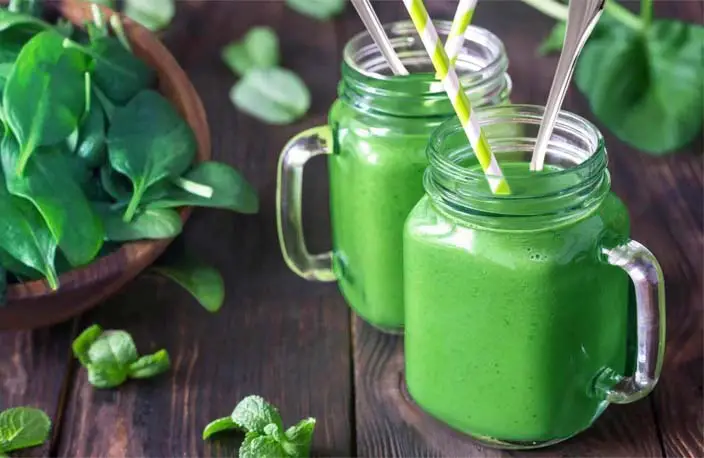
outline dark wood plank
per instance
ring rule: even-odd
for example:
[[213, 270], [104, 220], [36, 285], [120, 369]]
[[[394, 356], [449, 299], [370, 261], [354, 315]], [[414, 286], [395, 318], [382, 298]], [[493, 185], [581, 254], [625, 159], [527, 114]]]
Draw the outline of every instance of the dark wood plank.
[[[360, 456], [473, 456], [524, 455], [519, 452], [500, 451], [481, 447], [464, 436], [447, 428], [428, 416], [413, 404], [405, 390], [403, 379], [403, 346], [401, 338], [381, 335], [357, 319], [353, 328], [358, 451]], [[511, 75], [514, 81], [513, 102], [543, 104], [547, 96], [557, 59], [537, 57], [536, 50], [540, 41], [549, 31], [554, 22], [518, 2], [486, 2], [478, 8], [475, 23], [491, 30], [503, 39], [509, 54]], [[591, 429], [564, 443], [528, 454], [534, 456], [659, 456], [663, 454], [651, 401], [642, 401], [626, 406], [611, 406]], [[631, 211], [635, 235], [648, 244], [653, 238], [642, 236], [651, 226], [662, 228], [662, 224], [648, 220], [637, 209], [648, 207], [647, 198], [632, 180], [633, 162], [643, 156], [626, 147], [616, 139], [607, 135], [610, 154], [617, 159], [612, 169], [614, 176], [614, 191], [623, 198]], [[565, 104], [567, 109], [593, 119], [584, 99], [573, 89]], [[405, 11], [386, 2], [377, 2], [375, 7], [385, 21], [404, 17]], [[452, 18], [454, 5], [447, 2], [429, 2], [432, 17]], [[682, 163], [673, 158], [676, 167], [686, 169]], [[362, 26], [351, 19], [350, 29]]]
[[0, 411], [11, 407], [30, 406], [44, 410], [53, 421], [52, 439], [43, 446], [21, 452], [25, 457], [47, 456], [53, 448], [59, 433], [62, 416], [63, 405], [71, 368], [70, 344], [74, 325], [70, 323], [42, 330], [17, 332], [0, 332]]
[[[640, 186], [653, 204], [653, 208], [642, 208], [643, 212], [659, 230], [651, 232], [641, 224], [641, 236], [659, 258], [666, 276], [667, 292], [667, 347], [662, 379], [652, 398], [667, 457], [692, 456], [704, 456], [704, 397], [703, 393], [704, 341], [704, 233], [704, 163], [701, 155], [704, 150], [704, 135], [689, 149], [693, 154], [670, 156], [661, 160], [644, 157], [633, 169], [640, 183], [653, 183], [653, 186]], [[684, 19], [702, 24], [704, 20], [704, 2], [674, 1], [656, 3], [657, 13], [663, 16]]]
[[[283, 2], [240, 1], [236, 2], [209, 2], [190, 10], [181, 1], [177, 22], [167, 35], [167, 43], [194, 82], [207, 108], [212, 132], [215, 158], [238, 166], [260, 191], [261, 212], [253, 217], [217, 211], [197, 211], [185, 229], [184, 245], [224, 272], [227, 291], [226, 303], [218, 315], [209, 315], [180, 290], [160, 279], [143, 276], [112, 300], [83, 319], [82, 326], [95, 322], [109, 328], [124, 328], [132, 333], [142, 353], [165, 347], [171, 354], [174, 366], [168, 374], [149, 381], [131, 382], [115, 391], [95, 391], [87, 384], [84, 371], [79, 371], [69, 402], [59, 455], [72, 456], [236, 456], [241, 437], [204, 443], [199, 436], [209, 420], [229, 414], [240, 398], [256, 392], [278, 406], [287, 424], [311, 415], [319, 419], [314, 445], [314, 454], [344, 456], [353, 454], [351, 431], [351, 379], [349, 315], [334, 286], [304, 282], [288, 270], [282, 259], [277, 242], [274, 210], [277, 155], [287, 139], [300, 130], [325, 121], [327, 110], [334, 98], [338, 64], [334, 26], [304, 18], [286, 9]], [[273, 25], [281, 38], [283, 65], [299, 73], [314, 93], [311, 114], [302, 122], [283, 127], [266, 126], [234, 109], [227, 96], [236, 79], [219, 60], [220, 49], [230, 40], [241, 37], [251, 25]], [[325, 214], [315, 207], [326, 208], [324, 176], [313, 177], [305, 208], [313, 240], [324, 240], [329, 230]]]

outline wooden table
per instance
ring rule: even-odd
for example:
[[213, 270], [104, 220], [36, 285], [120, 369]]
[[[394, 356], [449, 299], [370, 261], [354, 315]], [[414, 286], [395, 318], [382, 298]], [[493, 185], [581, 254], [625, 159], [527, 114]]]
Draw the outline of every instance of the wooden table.
[[[191, 77], [207, 108], [213, 137], [214, 157], [239, 167], [261, 192], [261, 213], [251, 217], [207, 210], [195, 212], [182, 240], [225, 273], [228, 299], [219, 315], [210, 315], [179, 289], [157, 278], [141, 277], [101, 307], [67, 324], [33, 332], [0, 333], [0, 408], [30, 404], [45, 409], [54, 419], [53, 439], [45, 447], [31, 451], [33, 455], [88, 456], [231, 456], [237, 453], [240, 437], [205, 443], [199, 437], [208, 420], [229, 414], [241, 397], [256, 392], [279, 406], [287, 424], [309, 415], [319, 418], [313, 453], [323, 456], [490, 456], [519, 454], [485, 449], [436, 424], [411, 404], [403, 386], [402, 338], [381, 335], [351, 315], [334, 285], [303, 282], [286, 268], [280, 254], [275, 230], [275, 170], [278, 152], [290, 136], [304, 128], [324, 122], [336, 93], [342, 45], [362, 27], [351, 7], [335, 21], [319, 23], [289, 11], [282, 1], [179, 2], [179, 15], [164, 39]], [[589, 431], [565, 443], [530, 455], [576, 456], [704, 456], [702, 378], [703, 172], [701, 139], [679, 154], [657, 158], [634, 151], [607, 133], [614, 190], [630, 207], [634, 237], [651, 248], [662, 264], [667, 282], [668, 347], [662, 379], [652, 396], [629, 406], [612, 406]], [[219, 49], [254, 25], [273, 25], [281, 37], [284, 65], [299, 73], [314, 92], [310, 115], [298, 124], [282, 127], [266, 126], [235, 110], [227, 96], [235, 78], [220, 61]], [[142, 353], [166, 347], [173, 357], [173, 371], [150, 381], [130, 382], [115, 391], [94, 391], [70, 354], [70, 341], [80, 330], [93, 323], [131, 331]], [[481, 3], [475, 22], [497, 33], [507, 45], [514, 82], [513, 102], [544, 102], [557, 58], [537, 58], [536, 47], [553, 22], [516, 0]], [[330, 248], [325, 161], [317, 161], [306, 171], [305, 218], [314, 251]], [[697, 0], [657, 2], [656, 14], [701, 22], [704, 6]], [[382, 1], [375, 5], [383, 21], [405, 17], [400, 2]], [[572, 90], [565, 107], [593, 119], [582, 96]], [[436, 1], [429, 3], [434, 17], [452, 17], [452, 2]]]

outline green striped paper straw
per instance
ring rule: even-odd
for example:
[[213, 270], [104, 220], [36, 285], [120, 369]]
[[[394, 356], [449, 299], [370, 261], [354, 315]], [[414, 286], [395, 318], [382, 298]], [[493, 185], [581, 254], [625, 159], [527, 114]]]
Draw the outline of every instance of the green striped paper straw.
[[451, 29], [445, 44], [445, 50], [452, 66], [454, 66], [463, 45], [465, 37], [464, 36], [467, 29], [472, 20], [477, 2], [477, 0], [460, 0], [452, 24]]
[[457, 74], [450, 64], [448, 56], [439, 39], [437, 31], [430, 19], [422, 0], [403, 0], [411, 18], [430, 57], [439, 79], [441, 79], [446, 92], [454, 108], [466, 135], [485, 174], [493, 194], [510, 194], [510, 188], [496, 159], [491, 150], [488, 142], [480, 127], [478, 120], [465, 93], [461, 88]]

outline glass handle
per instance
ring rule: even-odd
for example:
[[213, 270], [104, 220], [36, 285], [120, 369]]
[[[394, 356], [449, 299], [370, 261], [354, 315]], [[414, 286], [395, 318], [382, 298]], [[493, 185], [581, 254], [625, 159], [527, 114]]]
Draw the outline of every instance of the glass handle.
[[332, 268], [332, 252], [312, 255], [308, 252], [304, 239], [302, 219], [302, 190], [303, 170], [306, 163], [313, 157], [324, 154], [331, 154], [332, 134], [329, 126], [318, 126], [305, 131], [292, 138], [285, 146], [281, 152], [278, 165], [277, 188], [277, 224], [279, 241], [283, 256], [290, 269], [300, 276], [308, 280], [321, 281], [336, 281]]
[[608, 402], [622, 404], [634, 402], [648, 395], [658, 382], [662, 367], [665, 345], [665, 302], [664, 279], [661, 268], [654, 255], [643, 245], [630, 239], [627, 243], [610, 249], [601, 249], [608, 263], [621, 268], [629, 275], [635, 286], [637, 317], [637, 355], [635, 372], [632, 376], [626, 377], [609, 374], [608, 388], [604, 388]]

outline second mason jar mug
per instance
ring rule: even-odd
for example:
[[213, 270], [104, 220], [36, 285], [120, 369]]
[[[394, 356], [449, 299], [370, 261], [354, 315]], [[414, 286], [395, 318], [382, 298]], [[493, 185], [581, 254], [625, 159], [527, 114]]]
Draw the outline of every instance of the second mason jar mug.
[[[412, 210], [405, 227], [404, 256], [406, 304], [405, 329], [406, 380], [411, 397], [431, 415], [489, 445], [508, 448], [530, 448], [559, 442], [589, 427], [610, 403], [629, 403], [648, 395], [657, 382], [663, 361], [665, 324], [663, 275], [655, 258], [643, 245], [629, 238], [629, 220], [626, 207], [610, 190], [607, 155], [602, 136], [590, 122], [564, 111], [559, 115], [542, 172], [529, 172], [529, 164], [544, 109], [532, 106], [508, 106], [481, 110], [481, 123], [511, 188], [511, 195], [493, 195], [458, 122], [447, 122], [436, 131], [428, 146], [429, 164], [424, 181], [426, 194]], [[629, 276], [635, 293], [635, 308], [629, 308]], [[637, 342], [630, 355], [627, 341], [633, 336]], [[636, 327], [628, 327], [632, 312]]]
[[[422, 177], [427, 164], [425, 149], [432, 131], [455, 113], [440, 82], [435, 80], [432, 64], [411, 22], [405, 21], [388, 24], [385, 28], [398, 55], [411, 74], [404, 76], [393, 76], [385, 60], [367, 32], [357, 35], [345, 47], [338, 96], [330, 111], [328, 125], [304, 132], [293, 138], [282, 151], [279, 164], [277, 211], [279, 236], [284, 259], [294, 272], [309, 280], [336, 281], [348, 304], [365, 320], [384, 331], [402, 332], [404, 311], [402, 262], [402, 242], [403, 224], [410, 210], [423, 194]], [[463, 86], [475, 107], [507, 103], [512, 83], [506, 73], [508, 64], [504, 46], [494, 34], [480, 27], [469, 27], [456, 64]], [[308, 160], [316, 155], [328, 155], [333, 252], [313, 255], [308, 252], [302, 231], [301, 200], [302, 169]], [[440, 36], [444, 39], [450, 31], [451, 22], [437, 21]]]

